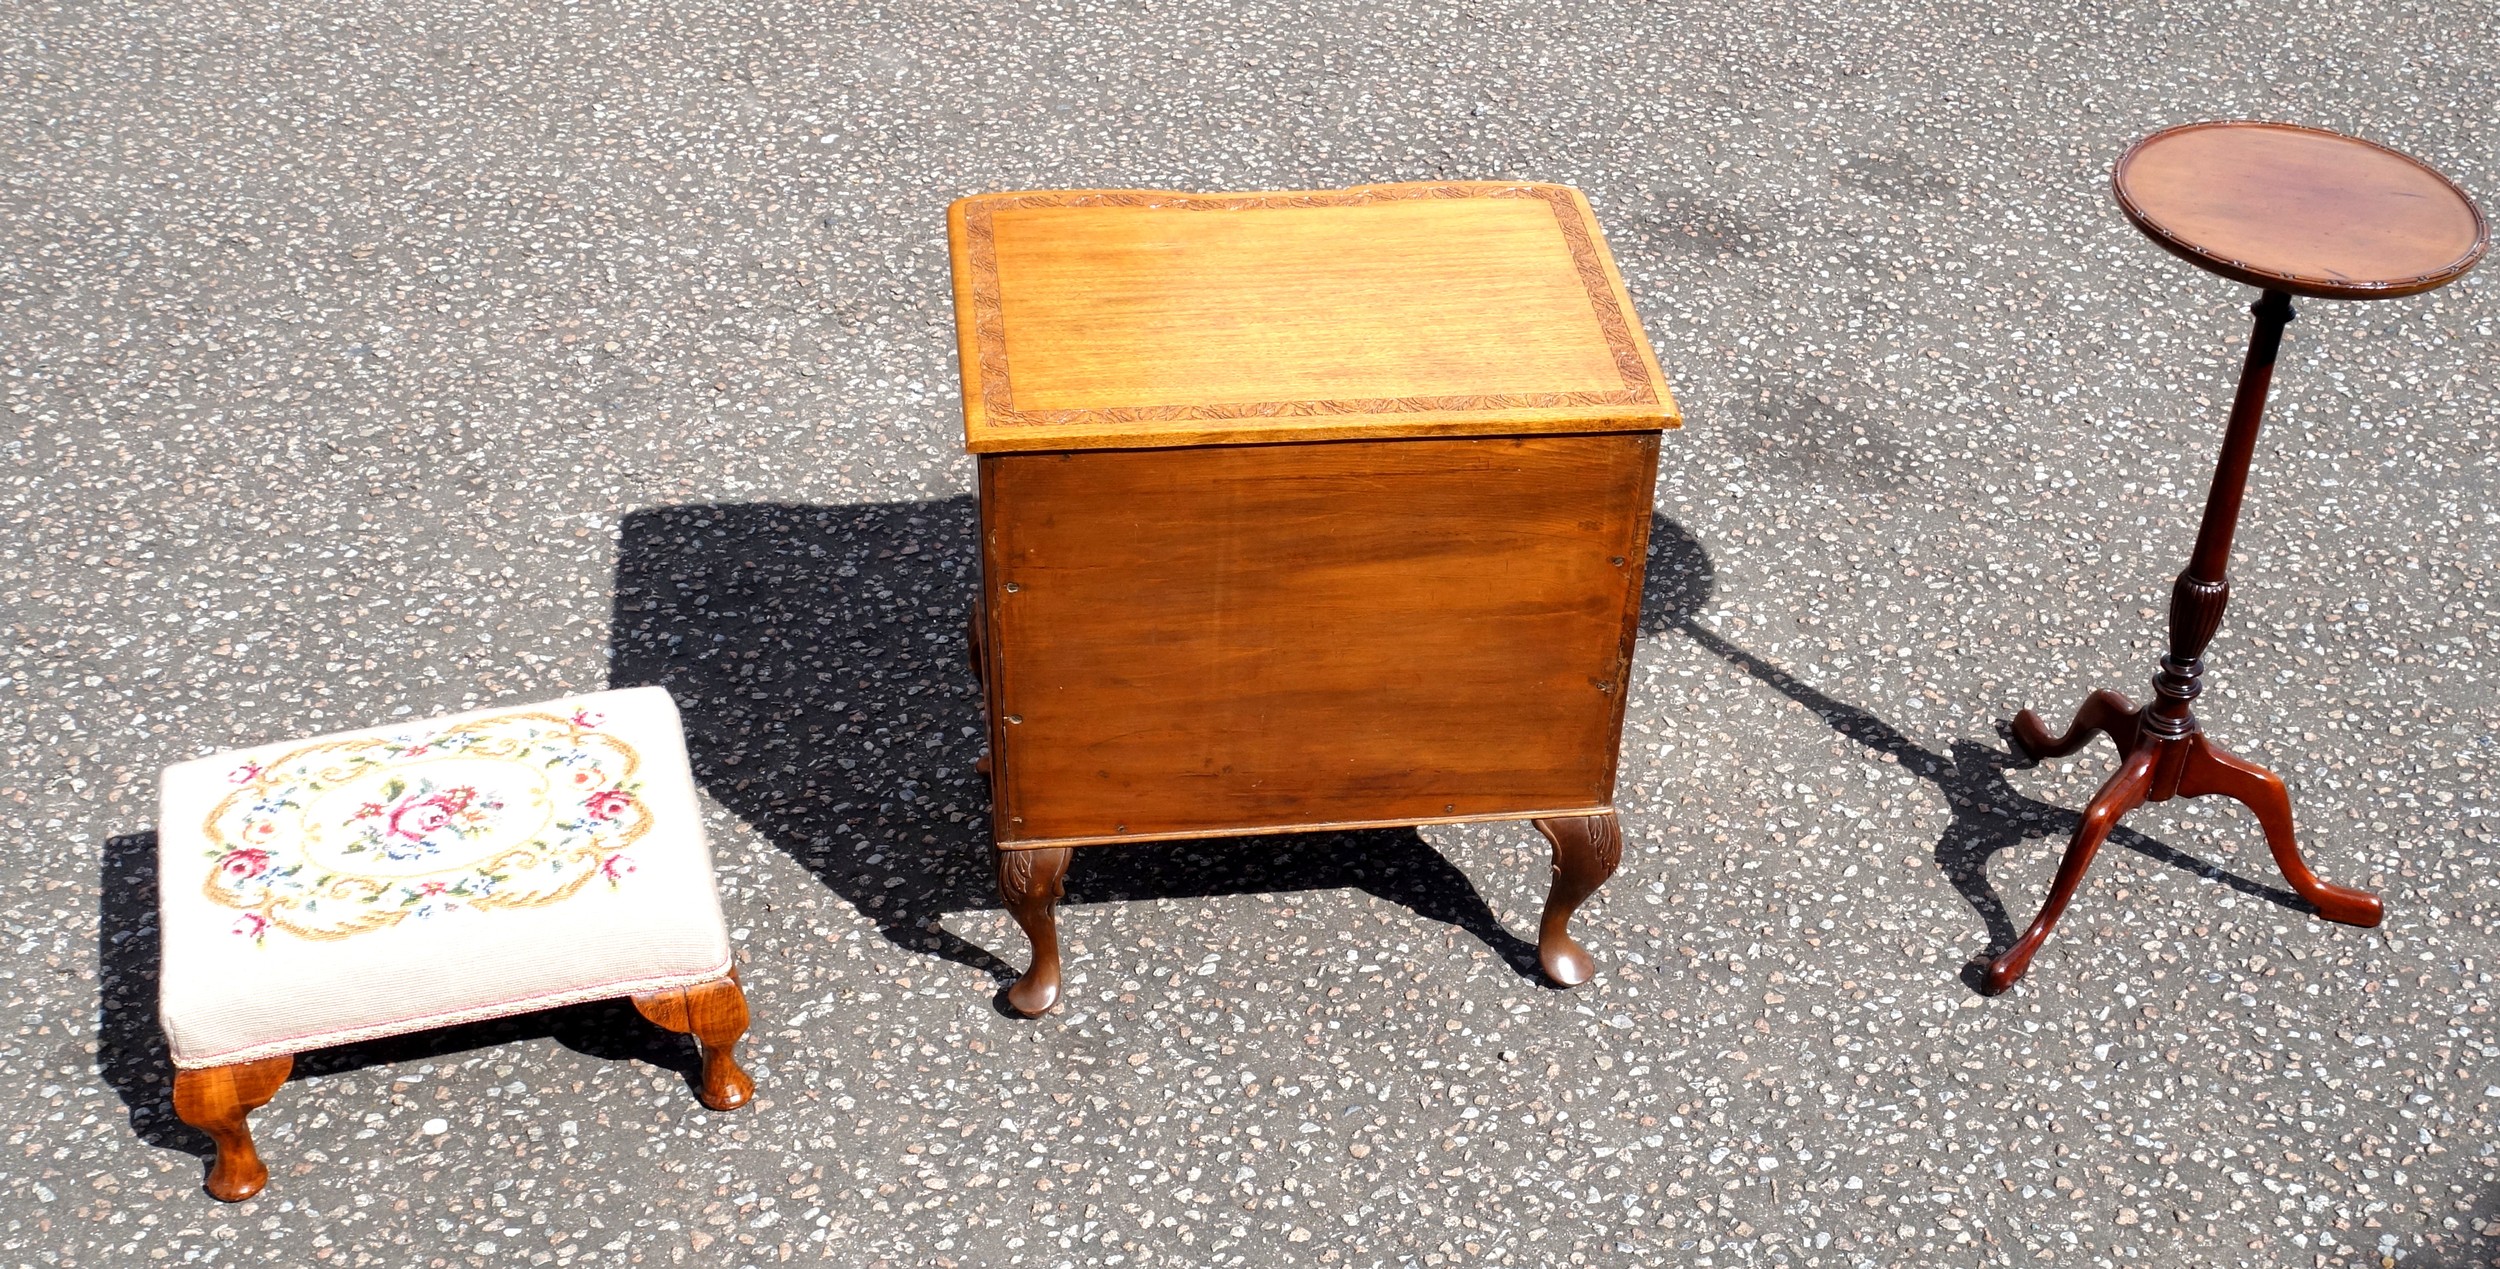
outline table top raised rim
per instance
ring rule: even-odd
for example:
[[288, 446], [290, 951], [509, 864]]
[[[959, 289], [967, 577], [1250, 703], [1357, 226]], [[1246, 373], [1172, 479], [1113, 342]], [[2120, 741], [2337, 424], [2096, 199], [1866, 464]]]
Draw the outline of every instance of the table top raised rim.
[[[2251, 286], [2328, 299], [2379, 299], [2414, 295], [2444, 286], [2472, 268], [2488, 250], [2491, 226], [2477, 203], [2456, 182], [2418, 158], [2384, 144], [2323, 128], [2272, 120], [2232, 119], [2190, 122], [2160, 129], [2134, 142], [2113, 165], [2110, 178], [2113, 195], [2129, 221], [2161, 247], [2205, 270]], [[2130, 191], [2126, 176], [2137, 157], [2164, 141], [2186, 133], [2219, 129], [2266, 130], [2302, 134], [2360, 146], [2395, 158], [2426, 174], [2451, 192], [2473, 221], [2475, 232], [2471, 244], [2457, 258], [2436, 270], [2399, 278], [2357, 281], [2260, 268], [2187, 240], [2158, 221]]]

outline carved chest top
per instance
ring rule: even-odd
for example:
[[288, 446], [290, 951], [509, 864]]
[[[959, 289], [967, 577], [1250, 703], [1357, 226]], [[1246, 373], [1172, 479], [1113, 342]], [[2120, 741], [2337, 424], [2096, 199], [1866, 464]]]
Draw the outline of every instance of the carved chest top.
[[955, 202], [949, 217], [968, 449], [977, 453], [1350, 439], [1643, 431], [1677, 426], [1681, 419], [1584, 197], [1568, 186], [1467, 182], [1365, 186], [1341, 191], [1204, 195], [1148, 191], [1044, 191], [984, 195]]

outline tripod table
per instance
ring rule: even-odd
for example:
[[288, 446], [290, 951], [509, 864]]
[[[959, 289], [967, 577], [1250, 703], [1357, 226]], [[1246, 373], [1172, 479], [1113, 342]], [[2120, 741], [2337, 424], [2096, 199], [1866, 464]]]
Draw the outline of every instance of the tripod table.
[[2294, 316], [2290, 298], [2379, 299], [2419, 294], [2453, 281], [2479, 261], [2489, 242], [2483, 215], [2459, 188], [2417, 160], [2378, 145], [2316, 129], [2258, 121], [2182, 125], [2146, 137], [2119, 159], [2113, 174], [2114, 195], [2129, 221], [2158, 244], [2201, 268], [2262, 290], [2249, 347], [2193, 554], [2174, 584], [2169, 615], [2169, 649], [2152, 682], [2154, 701], [2140, 709], [2114, 690], [2095, 692], [2084, 701], [2064, 734], [2055, 735], [2028, 709], [2013, 720], [2014, 741], [2036, 759], [2069, 755], [2104, 733], [2122, 753], [2121, 764], [2088, 805], [2036, 920], [1985, 972], [1986, 990], [2000, 993], [2021, 977], [2074, 895], [2097, 850], [2124, 816], [2143, 804], [2216, 793], [2244, 803], [2257, 816], [2277, 865], [2294, 888], [2324, 919], [2364, 927], [2378, 925], [2383, 909], [2376, 895], [2322, 881], [2306, 864], [2296, 844], [2287, 787], [2275, 773], [2223, 750], [2205, 737], [2191, 707], [2203, 684], [2202, 653], [2219, 626], [2229, 593], [2226, 566], [2281, 333]]

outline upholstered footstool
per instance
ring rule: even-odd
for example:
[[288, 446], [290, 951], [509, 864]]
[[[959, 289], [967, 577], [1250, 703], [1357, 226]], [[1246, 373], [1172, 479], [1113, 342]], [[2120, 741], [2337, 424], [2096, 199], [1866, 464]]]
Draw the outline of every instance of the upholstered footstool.
[[230, 1202], [255, 1195], [267, 1180], [245, 1120], [283, 1084], [299, 1052], [600, 999], [628, 997], [651, 1023], [694, 1037], [702, 1054], [699, 1100], [717, 1111], [745, 1105], [754, 1086], [733, 1055], [748, 1018], [719, 904], [677, 712], [663, 688], [645, 687], [278, 744], [186, 762], [163, 774], [159, 842], [162, 960], [160, 1012], [175, 1068], [175, 1110], [217, 1143], [208, 1192]]

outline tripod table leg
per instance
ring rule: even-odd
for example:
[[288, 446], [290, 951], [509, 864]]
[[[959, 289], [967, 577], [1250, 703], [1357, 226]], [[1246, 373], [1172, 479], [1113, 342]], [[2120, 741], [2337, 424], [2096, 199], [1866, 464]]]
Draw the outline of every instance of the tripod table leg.
[[2087, 746], [2095, 733], [2107, 734], [2123, 756], [2134, 748], [2140, 731], [2140, 711], [2121, 693], [2109, 690], [2095, 691], [2081, 704], [2063, 736], [2051, 737], [2041, 716], [2030, 710], [2021, 711], [2012, 722], [2013, 739], [2033, 759], [2048, 759], [2068, 756]]
[[2263, 829], [2276, 864], [2291, 885], [2326, 920], [2368, 928], [2377, 926], [2383, 918], [2383, 905], [2375, 894], [2322, 881], [2309, 867], [2297, 848], [2288, 793], [2284, 782], [2274, 772], [2236, 756], [2207, 740], [2201, 733], [2193, 737], [2178, 791], [2185, 798], [2217, 793], [2243, 803], [2256, 815]]
[[2094, 856], [2124, 815], [2142, 804], [2150, 787], [2159, 746], [2146, 746], [2130, 754], [2122, 767], [2107, 780], [2082, 814], [2082, 821], [2067, 848], [2047, 899], [2027, 931], [1989, 966], [1984, 980], [1988, 994], [2001, 993], [2021, 977], [2073, 898]]

